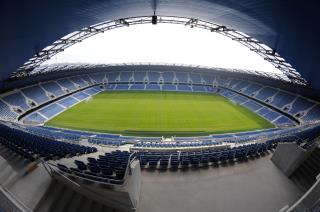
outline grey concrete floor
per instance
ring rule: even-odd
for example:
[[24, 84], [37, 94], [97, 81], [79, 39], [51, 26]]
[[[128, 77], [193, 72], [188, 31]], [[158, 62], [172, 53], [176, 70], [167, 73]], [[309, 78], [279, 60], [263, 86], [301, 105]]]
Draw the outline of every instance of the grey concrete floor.
[[277, 211], [287, 204], [291, 204], [297, 200], [302, 194], [300, 190], [270, 161], [271, 154], [263, 157], [245, 162], [230, 165], [215, 167], [210, 167], [207, 169], [199, 169], [183, 171], [179, 170], [175, 172], [171, 171], [162, 172], [157, 170], [156, 171], [142, 170], [142, 182], [139, 212], [223, 212], [233, 211], [242, 212], [270, 212]]

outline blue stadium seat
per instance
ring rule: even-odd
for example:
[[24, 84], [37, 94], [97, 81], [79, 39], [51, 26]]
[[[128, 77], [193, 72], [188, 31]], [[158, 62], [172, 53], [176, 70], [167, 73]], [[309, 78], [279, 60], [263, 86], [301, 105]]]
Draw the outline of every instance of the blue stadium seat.
[[193, 85], [192, 88], [194, 92], [206, 92], [207, 91], [205, 87], [206, 86], [197, 86]]
[[186, 85], [177, 85], [177, 90], [180, 91], [184, 91], [191, 92], [192, 91], [190, 86]]
[[91, 74], [89, 75], [91, 79], [92, 78], [96, 83], [102, 83], [104, 78], [105, 78], [105, 74]]
[[160, 85], [156, 84], [147, 84], [146, 86], [146, 90], [156, 90], [160, 91]]
[[[145, 76], [146, 76], [146, 72], [142, 71], [135, 71], [134, 74], [134, 81], [137, 82], [144, 82]], [[150, 78], [149, 81], [151, 81]], [[158, 81], [157, 79], [156, 81]]]
[[256, 111], [262, 108], [263, 106], [256, 102], [252, 100], [251, 100], [247, 102], [242, 105], [253, 111]]
[[241, 104], [249, 100], [248, 99], [248, 98], [241, 95], [236, 95], [231, 98], [231, 99], [238, 103], [239, 104]]
[[148, 78], [150, 83], [151, 82], [158, 82], [160, 77], [160, 73], [158, 72], [147, 72]]
[[131, 84], [130, 90], [144, 90], [145, 88], [145, 84], [133, 84], [132, 86]]
[[47, 91], [53, 94], [57, 97], [64, 95], [65, 93], [57, 83], [53, 82], [46, 82], [48, 83], [44, 83], [40, 85]]
[[110, 153], [105, 153], [105, 155], [99, 155], [98, 158], [94, 158], [88, 157], [86, 162], [77, 160], [73, 161], [76, 167], [68, 167], [64, 165], [58, 167], [61, 171], [88, 179], [105, 183], [118, 184], [122, 184], [125, 179], [124, 179], [127, 169], [129, 163], [133, 160], [135, 155], [134, 153], [130, 153], [126, 151], [121, 151], [117, 150]]
[[250, 84], [246, 81], [240, 81], [240, 82], [236, 84], [233, 88], [234, 90], [239, 91], [242, 89], [243, 89], [249, 85]]
[[188, 83], [188, 73], [179, 72], [175, 72], [176, 76], [177, 80], [178, 78], [179, 83]]
[[0, 112], [2, 119], [7, 120], [14, 120], [18, 115], [18, 114], [12, 111], [11, 111], [10, 107], [0, 100]]
[[87, 87], [89, 84], [79, 77], [73, 77], [69, 78], [70, 81], [79, 86], [82, 88]]
[[80, 100], [80, 101], [85, 99], [89, 97], [89, 95], [81, 91], [79, 92], [78, 92], [74, 94], [73, 93], [73, 97], [74, 97], [79, 100]]
[[77, 89], [74, 84], [67, 79], [60, 79], [56, 81], [58, 82], [57, 83], [64, 88], [69, 90], [70, 92], [73, 91], [77, 90]]
[[263, 88], [262, 88], [256, 96], [256, 98], [263, 101], [272, 96], [277, 92], [276, 90], [270, 87], [265, 87]]
[[107, 73], [106, 76], [108, 80], [108, 82], [116, 82], [119, 78], [120, 73], [118, 72], [110, 72], [112, 73]]
[[242, 90], [242, 94], [243, 93], [250, 96], [254, 93], [258, 91], [260, 89], [261, 89], [262, 86], [257, 84], [251, 83], [250, 84], [250, 85], [244, 89]]
[[22, 91], [26, 96], [34, 101], [39, 105], [49, 100], [49, 98], [46, 94], [45, 92], [41, 87], [37, 86], [33, 86], [31, 87], [30, 87], [22, 89]]
[[172, 72], [163, 72], [162, 75], [164, 82], [165, 83], [173, 83], [174, 73]]
[[169, 84], [165, 84], [162, 86], [162, 90], [165, 91], [176, 91], [177, 90], [176, 85]]
[[214, 81], [215, 78], [213, 76], [203, 75], [202, 74], [202, 78], [205, 82], [205, 84], [210, 85], [212, 85]]
[[306, 110], [310, 108], [314, 105], [314, 103], [309, 101], [306, 99], [299, 97], [293, 102], [291, 109], [289, 111], [290, 114], [294, 115], [302, 111]]
[[304, 120], [302, 121], [309, 122], [314, 122], [320, 120], [320, 105], [317, 105], [311, 109], [302, 119]]
[[29, 161], [33, 161], [39, 158], [43, 158], [45, 160], [50, 160], [59, 159], [65, 157], [72, 157], [78, 155], [92, 153], [97, 151], [97, 149], [93, 147], [88, 147], [80, 145], [57, 141], [45, 137], [41, 137], [36, 135], [3, 125], [0, 125], [0, 143], [6, 146]]
[[115, 90], [128, 90], [129, 88], [129, 84], [118, 84], [115, 86]]
[[190, 78], [191, 79], [193, 84], [202, 84], [202, 82], [201, 75], [197, 73], [191, 73], [189, 74]]
[[129, 81], [133, 74], [133, 72], [120, 72], [120, 82], [129, 82]]
[[65, 98], [58, 101], [58, 103], [68, 108], [69, 107], [70, 107], [76, 104], [77, 102], [78, 104], [78, 100], [77, 100], [71, 96], [69, 96]]
[[284, 107], [286, 105], [291, 103], [295, 98], [295, 96], [285, 92], [279, 91], [274, 97], [273, 102], [272, 100], [271, 104], [280, 109]]
[[80, 78], [88, 84], [86, 85], [91, 85], [92, 84], [92, 80], [90, 79], [88, 75], [81, 75]]
[[33, 113], [28, 116], [27, 116], [25, 120], [31, 122], [40, 123], [44, 123], [46, 120], [44, 117], [39, 114], [40, 113], [34, 112], [36, 113]]
[[7, 95], [7, 96], [1, 98], [6, 102], [10, 104], [10, 105], [19, 107], [26, 111], [30, 109], [30, 106], [28, 105], [26, 100], [24, 96], [19, 92], [15, 92], [15, 93]]
[[56, 115], [64, 110], [64, 108], [59, 105], [55, 103], [54, 103], [52, 104], [51, 104], [45, 107], [44, 108], [39, 110], [39, 114], [40, 113], [49, 119]]

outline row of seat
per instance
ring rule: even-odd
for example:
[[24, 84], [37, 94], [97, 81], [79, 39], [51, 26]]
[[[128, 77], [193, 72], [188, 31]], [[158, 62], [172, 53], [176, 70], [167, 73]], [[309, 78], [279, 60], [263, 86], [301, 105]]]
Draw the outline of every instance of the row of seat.
[[101, 91], [101, 90], [98, 86], [94, 86], [86, 89], [82, 91], [77, 92], [72, 95], [66, 97], [42, 108], [34, 112], [27, 116], [24, 120], [28, 122], [36, 123], [40, 123], [41, 124], [48, 120], [49, 119], [55, 116], [59, 113], [63, 111], [67, 108], [71, 107], [76, 104], [88, 97], [97, 93]]
[[274, 124], [279, 127], [290, 126], [294, 126], [295, 122], [287, 117], [278, 112], [277, 112], [270, 108], [262, 105], [240, 94], [238, 94], [232, 91], [224, 89], [225, 88], [219, 88], [219, 93], [225, 97], [230, 99], [235, 102], [244, 106], [263, 117]]
[[[233, 79], [220, 79], [213, 76], [190, 73], [161, 72], [156, 72], [159, 78], [170, 79], [166, 76], [178, 76], [182, 79], [189, 79], [181, 82], [188, 83], [191, 76], [193, 77], [192, 86], [180, 84], [182, 85], [165, 84], [161, 86], [157, 84], [134, 84], [134, 81], [130, 84], [109, 84], [108, 89], [121, 90], [135, 89], [140, 90], [159, 90], [180, 91], [213, 92], [212, 84], [215, 80], [220, 87], [225, 86], [236, 91], [250, 96], [267, 103], [301, 119], [306, 122], [312, 122], [320, 120], [320, 110], [316, 107], [312, 108], [317, 105], [313, 102], [301, 97], [297, 97], [293, 94], [288, 93], [284, 91], [269, 87], [256, 84], [252, 82]], [[22, 89], [3, 97], [2, 101], [12, 106], [11, 110], [16, 110], [11, 113], [6, 110], [1, 116], [5, 116], [10, 119], [15, 119], [11, 116], [17, 117], [21, 113], [30, 109], [32, 104], [40, 105], [51, 98], [55, 98], [64, 94], [68, 91], [74, 91], [94, 83], [98, 83], [107, 82], [111, 83], [118, 82], [129, 82], [131, 78], [127, 76], [134, 76], [136, 72], [111, 72], [113, 73], [93, 74], [76, 77], [66, 78], [48, 82]], [[265, 117], [279, 126], [292, 124], [289, 119], [282, 117], [277, 113], [271, 110]], [[248, 99], [240, 95], [236, 95], [229, 91], [222, 93], [225, 97], [230, 98], [239, 103], [245, 103]], [[87, 97], [87, 94], [80, 92], [74, 96], [80, 100]], [[165, 83], [173, 83], [173, 78], [168, 81], [164, 80]], [[150, 72], [144, 72], [146, 77]], [[257, 106], [250, 104], [249, 108]], [[199, 86], [199, 82], [204, 85], [206, 86]], [[36, 120], [42, 120], [38, 116]], [[142, 76], [141, 73], [136, 76]]]
[[[319, 104], [309, 100], [303, 97], [297, 96], [296, 95], [282, 90], [260, 85], [253, 82], [234, 79], [227, 79], [223, 85], [224, 86], [235, 91], [239, 92], [252, 97], [259, 100], [271, 105], [276, 108], [296, 117], [299, 118], [305, 122], [314, 122], [320, 120], [320, 110], [315, 108], [320, 107]], [[283, 118], [279, 123], [286, 122]]]
[[153, 72], [137, 71], [133, 72], [131, 71], [128, 71], [124, 72], [112, 72], [106, 73], [104, 78], [108, 80], [110, 82], [147, 82], [145, 81], [152, 82], [159, 82], [161, 81], [170, 83], [175, 82], [186, 83], [201, 84], [206, 83], [210, 84], [214, 81], [214, 77], [208, 76], [204, 74], [204, 75], [198, 73], [176, 72], [169, 71], [165, 72]]
[[277, 143], [276, 141], [268, 141], [270, 142], [253, 144], [237, 147], [232, 148], [228, 148], [221, 150], [206, 150], [202, 151], [180, 152], [142, 152], [138, 153], [139, 158], [141, 167], [156, 168], [164, 169], [171, 168], [188, 168], [189, 166], [196, 167], [200, 167], [207, 166], [213, 163], [222, 163], [228, 161], [242, 160], [249, 157], [253, 157], [259, 154], [261, 154], [276, 147]]
[[132, 155], [136, 155], [140, 162], [141, 168], [157, 168], [162, 169], [193, 168], [204, 167], [215, 164], [239, 161], [243, 161], [251, 157], [255, 157], [265, 153], [275, 148], [279, 142], [296, 142], [301, 145], [304, 141], [302, 140], [308, 138], [313, 139], [319, 136], [319, 132], [320, 126], [315, 126], [300, 132], [301, 139], [297, 141], [295, 136], [283, 138], [275, 138], [262, 143], [249, 144], [232, 148], [227, 148], [219, 150], [215, 149], [211, 149], [200, 151], [173, 151], [168, 152], [150, 151], [145, 152], [143, 151], [130, 153], [126, 151], [123, 152], [118, 150], [104, 155], [99, 155], [98, 158], [87, 157], [86, 161], [74, 160], [74, 166], [69, 166], [62, 164], [57, 164], [58, 168], [65, 173], [69, 174], [74, 177], [78, 177], [85, 179], [106, 183], [117, 184], [122, 184], [124, 181], [124, 177], [128, 167], [128, 163], [135, 159]]
[[85, 178], [96, 181], [115, 184], [122, 184], [124, 181], [125, 174], [128, 167], [128, 163], [134, 159], [134, 155], [126, 151], [121, 151], [117, 150], [110, 153], [105, 153], [104, 155], [100, 155], [96, 158], [88, 157], [86, 161], [74, 160], [74, 167], [69, 167], [63, 164], [59, 163], [58, 162], [57, 166], [60, 170], [66, 173], [80, 177]]
[[308, 126], [292, 128], [282, 129], [273, 129], [258, 131], [235, 133], [217, 135], [194, 137], [175, 137], [175, 141], [169, 142], [161, 142], [161, 137], [145, 137], [147, 138], [121, 136], [112, 134], [104, 134], [89, 132], [80, 131], [74, 130], [60, 129], [49, 127], [42, 126], [40, 127], [30, 126], [26, 129], [33, 133], [41, 136], [45, 136], [44, 135], [53, 139], [58, 139], [78, 141], [85, 138], [91, 143], [101, 145], [107, 145], [118, 146], [130, 143], [134, 143], [134, 147], [141, 148], [166, 148], [189, 147], [194, 147], [211, 146], [220, 145], [224, 143], [233, 144], [239, 144], [246, 143], [252, 141], [265, 139], [273, 137], [285, 137], [289, 135], [293, 135], [299, 138], [301, 133], [308, 129]]
[[45, 160], [53, 160], [68, 157], [96, 152], [98, 150], [94, 147], [90, 147], [81, 145], [58, 141], [43, 137], [31, 134], [27, 132], [4, 125], [0, 125], [0, 142], [22, 156], [26, 159], [32, 161], [42, 157]]
[[224, 143], [220, 141], [197, 141], [195, 142], [173, 142], [169, 143], [165, 142], [144, 142], [136, 143], [135, 142], [134, 147], [153, 148], [170, 148], [189, 147], [195, 147], [208, 146], [212, 146], [221, 145]]
[[109, 90], [136, 90], [165, 91], [175, 91], [194, 92], [212, 92], [214, 91], [212, 87], [213, 86], [209, 86], [203, 85], [204, 86], [198, 85], [181, 85], [165, 84], [151, 83], [149, 84], [110, 84], [106, 87], [108, 91]]
[[208, 165], [208, 162], [215, 162], [215, 163], [228, 161], [240, 160], [248, 157], [252, 157], [258, 154], [263, 153], [276, 147], [279, 142], [295, 142], [304, 148], [310, 148], [315, 142], [316, 138], [320, 136], [320, 125], [315, 125], [299, 131], [294, 131], [290, 130], [286, 136], [272, 138], [267, 141], [263, 143], [258, 143], [232, 148], [227, 148], [222, 150], [216, 149], [211, 149], [202, 151], [180, 152], [160, 152], [156, 149], [151, 151], [143, 152], [138, 153], [140, 159], [140, 163], [142, 167], [148, 166], [149, 167], [155, 167], [160, 166], [160, 168], [166, 168], [169, 166], [175, 168], [180, 167], [178, 166], [185, 167], [190, 165], [195, 166], [204, 166]]
[[269, 142], [290, 142], [295, 141], [300, 144], [301, 144], [306, 148], [311, 145], [314, 140], [320, 135], [320, 125], [311, 125], [297, 128], [279, 129], [272, 129], [261, 132], [247, 132], [235, 134], [218, 135], [214, 135], [210, 137], [210, 141], [205, 141], [205, 139], [209, 139], [209, 137], [198, 137], [199, 141], [194, 141], [188, 142], [184, 141], [188, 138], [176, 138], [176, 141], [168, 143], [169, 142], [140, 142], [134, 145], [135, 149], [141, 150], [148, 149], [153, 149], [155, 152], [158, 149], [170, 148], [174, 149], [175, 148], [185, 147], [189, 148], [196, 147], [208, 147], [208, 146], [224, 148], [228, 144], [245, 144], [249, 142], [254, 142], [258, 140], [264, 140], [269, 139]]
[[[35, 107], [43, 104], [49, 101], [60, 97], [69, 93], [88, 86], [94, 84], [89, 78], [85, 76], [80, 77], [76, 77], [60, 79], [56, 81], [51, 81], [42, 83], [38, 85], [35, 85], [17, 90], [9, 94], [2, 97], [0, 101], [4, 104], [7, 104], [8, 108], [4, 108], [7, 110], [0, 110], [0, 118], [8, 117], [6, 119], [14, 120], [19, 115]], [[77, 96], [81, 95], [81, 97], [88, 94], [77, 94]], [[12, 108], [10, 110], [9, 104]]]

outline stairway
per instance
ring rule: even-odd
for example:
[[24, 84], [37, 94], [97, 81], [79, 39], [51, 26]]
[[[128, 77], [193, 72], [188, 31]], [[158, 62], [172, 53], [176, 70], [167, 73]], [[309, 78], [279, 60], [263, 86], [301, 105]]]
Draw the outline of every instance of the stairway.
[[319, 173], [320, 175], [320, 147], [316, 147], [310, 155], [293, 173], [290, 177], [291, 180], [299, 187], [301, 191], [305, 192], [316, 182], [316, 178]]
[[92, 200], [64, 185], [53, 179], [51, 186], [50, 187], [37, 206], [33, 212], [120, 212], [110, 208], [102, 204]]

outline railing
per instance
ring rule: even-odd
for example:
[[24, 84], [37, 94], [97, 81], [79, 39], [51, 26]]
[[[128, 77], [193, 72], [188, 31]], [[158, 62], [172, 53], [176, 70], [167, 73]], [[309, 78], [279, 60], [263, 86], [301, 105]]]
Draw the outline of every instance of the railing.
[[295, 203], [290, 207], [288, 206], [286, 206], [279, 211], [280, 212], [293, 212], [306, 211], [304, 212], [311, 211], [319, 211], [317, 210], [312, 210], [319, 207], [320, 207], [320, 203], [319, 199], [320, 193], [320, 174], [316, 177], [317, 180], [309, 190]]
[[[263, 136], [258, 135], [257, 137], [254, 137], [247, 140], [241, 141], [241, 143], [237, 144], [236, 142], [241, 140], [241, 137], [237, 138], [232, 138], [234, 142], [235, 146], [242, 145], [244, 145], [254, 143], [260, 143], [265, 142], [269, 140], [278, 140], [278, 142], [295, 141], [302, 143], [304, 142], [304, 140], [297, 136], [292, 134], [297, 133], [310, 128], [315, 127], [313, 126], [304, 126], [302, 127], [297, 128], [296, 127], [297, 131], [293, 133], [292, 132], [280, 134], [275, 134], [267, 136], [263, 135]], [[151, 146], [153, 147], [143, 146], [134, 146], [130, 149], [135, 150], [140, 150], [144, 151], [151, 150], [164, 150], [168, 151], [173, 150], [188, 150], [203, 149], [207, 149], [211, 148], [213, 149], [219, 147], [219, 145], [215, 145], [209, 146], [204, 145], [202, 146], [196, 146], [192, 147], [188, 146], [184, 147], [159, 147]], [[226, 144], [230, 144], [223, 139], [218, 139], [220, 138], [214, 140], [217, 142], [225, 142]], [[193, 141], [183, 141], [186, 142], [195, 142]], [[144, 142], [147, 143], [155, 143], [153, 142]]]
[[222, 149], [227, 149], [231, 147], [231, 145], [229, 144], [214, 144], [216, 145], [212, 145], [190, 146], [182, 146], [166, 147], [146, 146], [134, 146], [129, 149], [135, 151], [154, 151], [152, 150], [159, 151], [199, 151], [211, 149], [221, 150]]

